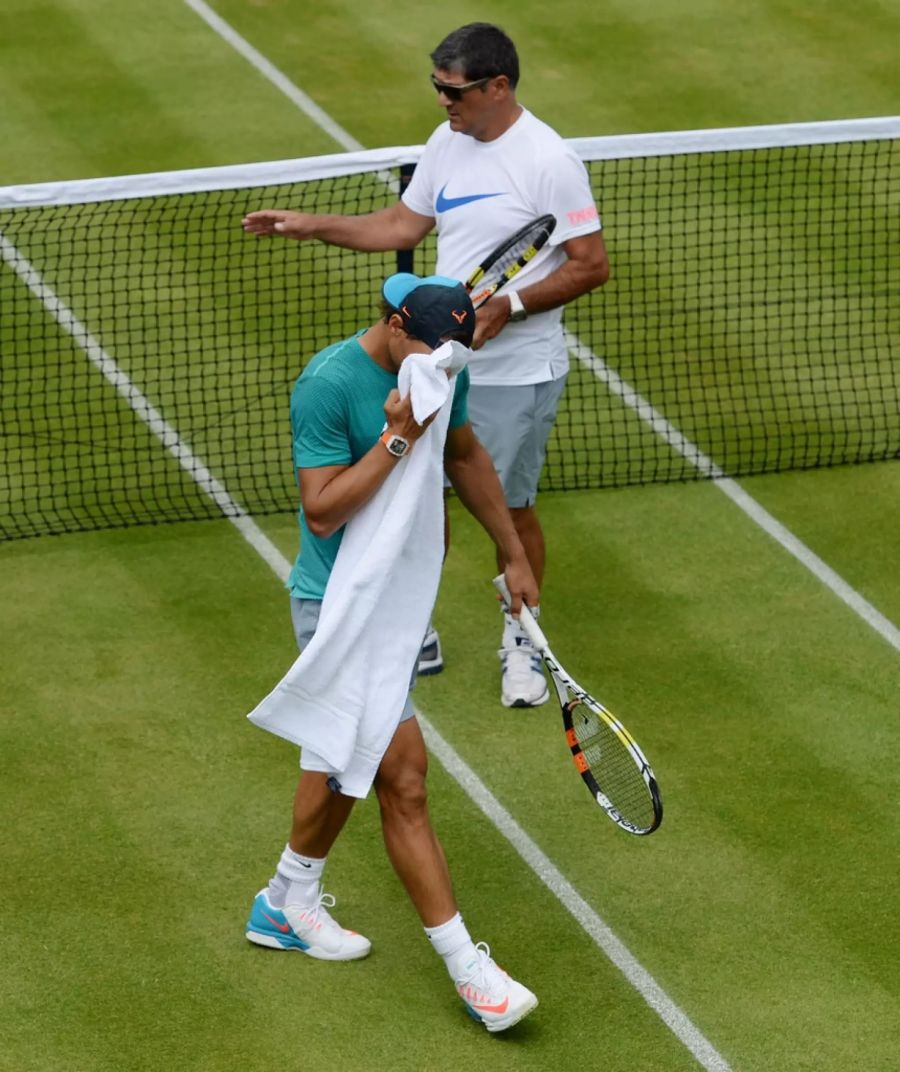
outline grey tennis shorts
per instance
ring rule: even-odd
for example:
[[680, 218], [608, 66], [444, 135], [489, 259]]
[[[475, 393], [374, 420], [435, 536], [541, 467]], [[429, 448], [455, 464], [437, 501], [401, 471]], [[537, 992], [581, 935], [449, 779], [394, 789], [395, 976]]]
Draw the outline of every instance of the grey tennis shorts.
[[500, 386], [470, 385], [468, 400], [469, 417], [476, 435], [490, 455], [500, 478], [507, 504], [511, 508], [531, 507], [536, 500], [538, 484], [545, 457], [547, 444], [567, 377], [563, 376], [558, 379], [530, 385]]
[[[302, 651], [312, 638], [317, 627], [321, 605], [321, 601], [290, 597], [292, 623], [295, 636], [299, 650]], [[410, 694], [407, 695], [400, 723], [413, 717], [415, 713]], [[410, 691], [414, 686], [417, 674], [416, 668], [414, 667], [410, 683]]]

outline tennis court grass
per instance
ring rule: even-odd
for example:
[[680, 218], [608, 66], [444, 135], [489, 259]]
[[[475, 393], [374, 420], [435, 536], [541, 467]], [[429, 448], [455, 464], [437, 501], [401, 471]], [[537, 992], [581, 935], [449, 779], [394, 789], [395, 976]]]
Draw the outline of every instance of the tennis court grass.
[[[562, 1056], [587, 1019], [603, 1027], [595, 1058], [609, 1068], [694, 1068], [693, 1062], [435, 761], [432, 765], [432, 805], [469, 923], [542, 997], [541, 1013], [502, 1043], [482, 1036], [458, 1007], [383, 856], [373, 804], [361, 806], [328, 869], [346, 918], [376, 940], [376, 953], [367, 964], [330, 967], [254, 949], [242, 939], [242, 918], [282, 846], [295, 770], [294, 750], [242, 719], [293, 659], [284, 595], [274, 577], [225, 522], [21, 542], [3, 547], [2, 593], [9, 638], [3, 725], [4, 791], [21, 818], [3, 834], [7, 1034], [9, 1068], [187, 1068], [269, 1067], [297, 1032], [292, 1056], [339, 1059], [351, 1068], [440, 1068], [455, 1054], [509, 1068], [540, 1068]], [[840, 1068], [862, 1051], [874, 1067], [887, 1067], [892, 1041], [888, 995], [891, 861], [879, 848], [897, 839], [895, 821], [861, 824], [890, 793], [890, 776], [878, 759], [897, 747], [895, 653], [707, 485], [545, 497], [544, 515], [557, 566], [545, 595], [545, 624], [564, 660], [588, 672], [593, 686], [643, 741], [661, 777], [667, 812], [661, 832], [643, 843], [623, 836], [598, 812], [572, 769], [554, 711], [509, 712], [496, 699], [499, 621], [490, 587], [491, 555], [484, 535], [455, 511], [454, 542], [437, 615], [448, 658], [444, 676], [420, 683], [417, 698], [428, 718], [736, 1068]], [[285, 552], [294, 544], [293, 521], [272, 518], [266, 526]], [[867, 1008], [865, 1033], [849, 1038], [841, 1025]], [[259, 1029], [272, 1021], [296, 1025], [289, 1034]]]
[[[328, 867], [343, 919], [373, 936], [377, 952], [362, 965], [322, 965], [253, 948], [242, 937], [243, 918], [284, 842], [295, 770], [291, 748], [251, 727], [242, 717], [293, 659], [284, 592], [227, 522], [202, 522], [0, 544], [0, 797], [7, 820], [0, 831], [0, 1035], [3, 1072], [210, 1072], [337, 1065], [351, 1072], [421, 1072], [465, 1065], [514, 1070], [577, 1064], [610, 1072], [679, 1072], [700, 1067], [435, 761], [431, 773], [433, 808], [472, 931], [540, 994], [540, 1009], [508, 1038], [490, 1039], [464, 1016], [383, 857], [373, 805], [360, 808]], [[551, 550], [544, 623], [560, 656], [632, 726], [659, 772], [667, 810], [663, 828], [645, 843], [625, 837], [598, 813], [570, 766], [552, 709], [513, 714], [498, 705], [491, 554], [485, 538], [458, 514], [438, 611], [448, 670], [417, 690], [427, 717], [737, 1072], [887, 1070], [894, 1067], [897, 978], [891, 958], [897, 833], [889, 758], [898, 751], [896, 652], [707, 484], [545, 496], [541, 503]], [[523, 99], [568, 135], [886, 114], [895, 110], [900, 74], [893, 57], [898, 15], [878, 2], [801, 10], [779, 2], [739, 12], [726, 3], [581, 6], [567, 0], [550, 8], [528, 2], [502, 14], [526, 61]], [[3, 182], [143, 171], [330, 151], [332, 144], [175, 0], [116, 8], [97, 0], [29, 4], [15, 0], [0, 12], [0, 136], [8, 149]], [[216, 8], [367, 145], [422, 141], [438, 114], [426, 83], [428, 50], [451, 25], [486, 13], [340, 4], [324, 9], [223, 0]], [[900, 619], [895, 578], [896, 464], [755, 478], [746, 486], [889, 617]], [[263, 523], [286, 555], [294, 553], [294, 520], [276, 515]], [[71, 358], [59, 396], [81, 397]], [[125, 427], [121, 407], [110, 398], [100, 415]], [[4, 392], [8, 391], [10, 350], [4, 341]]]

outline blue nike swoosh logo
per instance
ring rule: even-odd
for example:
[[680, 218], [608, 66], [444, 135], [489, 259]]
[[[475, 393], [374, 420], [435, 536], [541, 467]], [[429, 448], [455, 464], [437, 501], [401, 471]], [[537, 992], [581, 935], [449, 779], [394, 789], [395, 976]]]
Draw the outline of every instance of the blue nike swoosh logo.
[[445, 197], [446, 184], [438, 194], [435, 204], [435, 209], [437, 213], [445, 212], [479, 200], [501, 196], [503, 192], [480, 194], [476, 194], [453, 198], [449, 197]]

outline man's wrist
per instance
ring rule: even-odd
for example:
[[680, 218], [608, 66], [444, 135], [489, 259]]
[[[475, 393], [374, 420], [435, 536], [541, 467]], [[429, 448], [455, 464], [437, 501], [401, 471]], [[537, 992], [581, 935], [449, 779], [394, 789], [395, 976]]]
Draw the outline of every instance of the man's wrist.
[[530, 565], [526, 554], [517, 533], [512, 533], [511, 538], [498, 545], [498, 549], [505, 564], [504, 570], [509, 569], [516, 570], [523, 569], [530, 570]]
[[388, 429], [383, 432], [380, 438], [380, 441], [392, 457], [399, 459], [408, 454], [411, 448], [411, 444], [409, 440], [404, 437], [392, 432]]

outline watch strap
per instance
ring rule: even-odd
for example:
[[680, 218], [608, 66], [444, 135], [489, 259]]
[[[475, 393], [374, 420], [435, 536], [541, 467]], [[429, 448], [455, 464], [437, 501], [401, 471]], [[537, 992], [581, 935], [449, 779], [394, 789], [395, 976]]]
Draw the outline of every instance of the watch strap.
[[527, 312], [520, 296], [516, 291], [512, 290], [507, 292], [510, 308], [510, 321], [516, 322], [521, 321], [527, 318]]
[[411, 444], [407, 439], [386, 429], [379, 438], [391, 456], [399, 458], [404, 456], [409, 452]]

